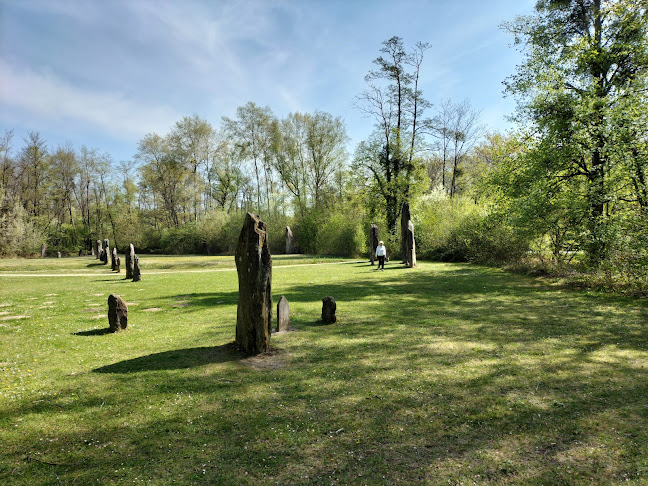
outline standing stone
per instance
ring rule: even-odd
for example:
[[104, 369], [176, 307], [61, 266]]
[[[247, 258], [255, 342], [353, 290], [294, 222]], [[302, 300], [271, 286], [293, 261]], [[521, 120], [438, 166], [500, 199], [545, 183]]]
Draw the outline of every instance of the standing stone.
[[128, 319], [128, 308], [126, 302], [119, 296], [115, 294], [110, 294], [108, 298], [108, 313], [109, 327], [111, 332], [116, 332], [126, 328]]
[[94, 256], [95, 256], [96, 252], [95, 251], [94, 245], [91, 245], [91, 255]]
[[126, 279], [132, 279], [133, 277], [134, 262], [135, 250], [133, 244], [131, 243], [125, 255], [126, 271]]
[[133, 271], [132, 278], [133, 282], [141, 281], [141, 275], [139, 262], [139, 258], [136, 254], [133, 258]]
[[336, 323], [336, 303], [333, 297], [327, 295], [322, 301], [323, 305], [322, 306], [322, 312], [321, 316], [322, 320], [326, 323]]
[[411, 219], [409, 204], [405, 202], [402, 207], [401, 218], [401, 245], [402, 263], [408, 263], [407, 256], [408, 248], [407, 243], [407, 239], [408, 223]]
[[116, 270], [117, 248], [115, 247], [114, 247], [111, 254], [111, 269], [112, 271]]
[[379, 241], [378, 230], [378, 226], [372, 223], [370, 230], [370, 257], [371, 265], [375, 265], [375, 253], [378, 246]]
[[408, 225], [407, 234], [406, 232], [407, 238], [406, 242], [407, 244], [407, 265], [411, 268], [416, 266], [415, 240], [414, 235], [414, 227], [413, 223], [409, 220]]
[[116, 262], [115, 269], [117, 273], [120, 273], [120, 258], [118, 257], [116, 257]]
[[267, 226], [258, 216], [247, 213], [239, 238], [235, 254], [239, 285], [236, 334], [236, 343], [244, 351], [250, 354], [257, 354], [268, 350], [271, 333], [272, 317], [272, 297], [271, 293], [272, 261], [269, 249]]
[[46, 243], [42, 243], [41, 248], [41, 258], [46, 258], [47, 249], [47, 245]]
[[102, 244], [101, 240], [97, 240], [97, 251], [96, 258], [102, 260], [102, 250], [103, 252]]
[[293, 253], [293, 234], [289, 226], [286, 226], [285, 236], [286, 246], [286, 254], [290, 254]]
[[57, 254], [57, 258], [61, 258], [62, 256], [60, 251], [58, 251]]
[[286, 331], [290, 330], [290, 313], [289, 304], [287, 300], [284, 296], [281, 296], [278, 302], [277, 307], [277, 332]]
[[108, 264], [108, 257], [110, 253], [109, 244], [109, 240], [104, 238], [103, 243], [103, 258], [102, 260], [104, 264]]

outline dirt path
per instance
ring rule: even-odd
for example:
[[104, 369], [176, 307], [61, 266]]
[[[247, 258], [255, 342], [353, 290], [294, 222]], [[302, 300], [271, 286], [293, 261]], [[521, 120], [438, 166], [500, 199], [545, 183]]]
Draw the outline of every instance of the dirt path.
[[[0, 278], [3, 277], [95, 277], [111, 275], [118, 277], [124, 274], [108, 273], [58, 273], [54, 274], [34, 273], [20, 273], [0, 272]], [[146, 271], [144, 275], [156, 275], [182, 273], [206, 273], [223, 272], [236, 271], [235, 267], [222, 269], [196, 270], [160, 270]], [[290, 268], [306, 266], [337, 265], [342, 265], [364, 263], [364, 261], [346, 261], [342, 262], [332, 262], [310, 263], [287, 265], [279, 265], [273, 266], [273, 271], [284, 268]]]

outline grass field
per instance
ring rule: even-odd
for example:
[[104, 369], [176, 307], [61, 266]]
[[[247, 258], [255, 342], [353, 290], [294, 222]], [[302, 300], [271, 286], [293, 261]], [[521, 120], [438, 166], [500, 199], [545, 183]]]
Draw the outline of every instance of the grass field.
[[[157, 484], [611, 484], [625, 482], [648, 485], [648, 303], [644, 300], [565, 290], [550, 283], [485, 267], [420, 262], [414, 270], [391, 262], [385, 272], [376, 272], [368, 263], [298, 257], [273, 257], [273, 293], [275, 305], [281, 294], [290, 302], [293, 332], [272, 336], [273, 352], [259, 357], [243, 358], [232, 346], [236, 325], [237, 279], [232, 257], [173, 257], [141, 255], [142, 281], [135, 284], [89, 257], [37, 260], [0, 260], [0, 484], [22, 485]], [[107, 296], [116, 292], [129, 303], [129, 331], [107, 335]], [[338, 323], [324, 326], [319, 320], [323, 296], [336, 298]]]

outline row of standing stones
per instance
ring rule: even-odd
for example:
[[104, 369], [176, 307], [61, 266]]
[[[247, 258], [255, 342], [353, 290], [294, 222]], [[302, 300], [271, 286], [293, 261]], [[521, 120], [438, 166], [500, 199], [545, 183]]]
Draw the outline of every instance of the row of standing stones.
[[[239, 238], [235, 254], [235, 259], [239, 285], [235, 342], [243, 352], [253, 355], [268, 351], [272, 329], [272, 294], [271, 290], [272, 270], [272, 260], [269, 249], [267, 224], [256, 215], [247, 213]], [[401, 226], [403, 236], [401, 242], [404, 263], [411, 267], [416, 265], [414, 230], [408, 204], [404, 203], [402, 210]], [[110, 331], [116, 331], [126, 328], [128, 308], [124, 300], [112, 293], [108, 298]], [[277, 305], [277, 332], [290, 331], [290, 311], [287, 299], [282, 295]], [[329, 323], [336, 323], [336, 303], [333, 297], [327, 295], [322, 302], [322, 321]], [[139, 278], [139, 264], [132, 243], [126, 255], [127, 278], [129, 278], [129, 270], [134, 261]], [[371, 225], [370, 235], [371, 247], [371, 263], [374, 264], [375, 251], [378, 244], [378, 226]], [[286, 253], [293, 252], [293, 236], [290, 228], [286, 226]], [[108, 250], [108, 241], [104, 239], [103, 246], [99, 240], [97, 254], [105, 254]]]
[[[121, 260], [118, 256], [116, 247], [113, 247], [112, 252], [110, 251], [109, 240], [107, 239], [102, 240], [97, 240], [96, 249], [96, 258], [105, 264], [108, 264], [108, 256], [110, 253], [112, 271], [121, 272]], [[126, 275], [126, 279], [131, 279], [136, 282], [141, 280], [141, 273], [139, 263], [139, 258], [135, 253], [134, 245], [131, 242], [128, 249], [125, 253]], [[95, 253], [93, 247], [93, 255]]]

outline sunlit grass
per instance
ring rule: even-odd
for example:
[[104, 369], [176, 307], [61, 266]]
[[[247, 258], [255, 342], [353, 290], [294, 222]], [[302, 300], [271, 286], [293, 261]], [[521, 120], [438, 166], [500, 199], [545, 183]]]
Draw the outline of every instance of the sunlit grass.
[[[273, 300], [284, 294], [290, 303], [293, 332], [272, 337], [272, 354], [244, 359], [231, 347], [236, 323], [237, 279], [232, 257], [174, 257], [142, 255], [143, 281], [134, 283], [87, 258], [26, 260], [34, 274], [61, 273], [56, 277], [2, 277], [25, 271], [19, 260], [0, 261], [0, 483], [25, 485], [150, 483], [155, 484], [331, 484], [471, 484], [608, 484], [627, 480], [648, 483], [648, 309], [645, 301], [565, 290], [528, 278], [476, 266], [422, 263], [412, 271], [392, 262], [383, 274], [365, 263], [325, 261], [308, 257], [273, 257]], [[129, 303], [129, 331], [105, 335], [108, 294], [117, 293]], [[332, 294], [338, 305], [338, 323], [326, 326], [319, 322], [322, 297]]]

